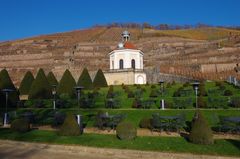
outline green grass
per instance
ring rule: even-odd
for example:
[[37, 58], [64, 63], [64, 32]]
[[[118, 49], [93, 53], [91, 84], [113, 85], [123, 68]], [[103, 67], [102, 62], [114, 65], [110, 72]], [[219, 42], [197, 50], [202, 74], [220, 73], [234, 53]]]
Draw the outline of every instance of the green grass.
[[[191, 104], [187, 104], [186, 107], [189, 108], [194, 108], [193, 102], [194, 104], [195, 100], [195, 94], [193, 89], [191, 85], [187, 87], [184, 88], [184, 90], [190, 90], [189, 95], [179, 97], [173, 97], [174, 92], [184, 84], [180, 83], [176, 83], [176, 84], [169, 86], [171, 87], [166, 87], [166, 83], [164, 89], [165, 90], [163, 95], [162, 96], [159, 92], [159, 96], [155, 98], [152, 98], [157, 101], [155, 105], [151, 107], [157, 109], [160, 105], [160, 100], [163, 99], [168, 103], [173, 103], [171, 104], [175, 105], [174, 100], [175, 98], [178, 99], [190, 99], [192, 100]], [[208, 97], [220, 99], [226, 99], [226, 102], [227, 101], [229, 97], [223, 96], [223, 94], [224, 90], [220, 90], [219, 87], [216, 86], [216, 82], [205, 82], [205, 87], [206, 91], [209, 95], [205, 97], [203, 97], [204, 99], [207, 103], [208, 105]], [[134, 98], [129, 98], [128, 99], [127, 94], [122, 88], [122, 86], [114, 86], [114, 93], [118, 93], [117, 97], [120, 101], [120, 108], [131, 108], [134, 100]], [[103, 108], [105, 105], [105, 101], [108, 90], [108, 88], [101, 88], [99, 91], [100, 95], [96, 100], [95, 108]], [[152, 89], [151, 86], [153, 85], [141, 85], [141, 86], [145, 91], [140, 97], [144, 100], [150, 99], [150, 94]], [[240, 97], [240, 89], [238, 88], [232, 87], [234, 86], [223, 82], [224, 86], [225, 86], [225, 90], [231, 90], [233, 94], [233, 96], [237, 96]], [[137, 88], [136, 86], [130, 85], [128, 87], [133, 93], [136, 92]], [[208, 93], [209, 90], [215, 90], [216, 93], [212, 94]], [[157, 90], [161, 90], [160, 86], [159, 85], [155, 85], [155, 86]], [[227, 102], [223, 104], [227, 107]]]
[[56, 144], [70, 144], [87, 146], [105, 148], [129, 149], [150, 151], [173, 152], [189, 153], [198, 154], [220, 155], [235, 156], [240, 156], [240, 140], [216, 140], [213, 145], [199, 145], [190, 143], [182, 137], [138, 137], [134, 140], [130, 141], [122, 141], [118, 139], [115, 135], [110, 135], [88, 134], [84, 134], [80, 136], [74, 137], [68, 136], [59, 136], [54, 132], [52, 131], [34, 130], [23, 134], [10, 131], [9, 129], [0, 129], [0, 139], [5, 139], [21, 141], [36, 142]]
[[[146, 110], [137, 110], [133, 109], [129, 110], [109, 109], [100, 109], [107, 112], [109, 112], [109, 114], [126, 114], [126, 119], [124, 120], [131, 122], [132, 122], [137, 128], [141, 119], [147, 117], [151, 117], [153, 113], [158, 113], [161, 115], [166, 116], [177, 115], [182, 113], [185, 114], [186, 118], [187, 121], [191, 121], [195, 112], [195, 110], [194, 109], [180, 110], [152, 110], [154, 109]], [[211, 126], [216, 126], [219, 121], [218, 118], [219, 115], [224, 116], [240, 116], [240, 111], [239, 109], [231, 110], [227, 110], [221, 109], [223, 110], [207, 109], [203, 109], [205, 110], [201, 110], [203, 114], [206, 118]], [[78, 111], [74, 110], [62, 110], [62, 111], [74, 113], [77, 113], [85, 115], [85, 117], [89, 114], [97, 114], [98, 110], [82, 110]], [[91, 127], [92, 125], [93, 127], [94, 119], [93, 119], [87, 123], [87, 126]]]
[[[137, 128], [139, 125], [139, 123], [141, 119], [147, 117], [151, 117], [153, 113], [158, 113], [161, 115], [166, 116], [177, 115], [182, 113], [185, 114], [186, 118], [187, 121], [191, 121], [195, 112], [195, 109], [184, 109], [180, 110], [176, 109], [161, 110], [157, 109], [108, 109], [79, 109], [81, 110], [75, 109], [63, 109], [59, 110], [59, 111], [67, 113], [79, 114], [83, 115], [83, 121], [87, 123], [87, 127], [93, 127], [95, 122], [95, 117], [98, 111], [101, 110], [109, 113], [110, 114], [125, 114], [126, 116], [125, 120], [130, 122], [134, 124]], [[217, 125], [219, 121], [218, 116], [240, 116], [240, 109], [202, 109], [201, 111], [211, 126], [213, 127]], [[46, 114], [52, 114], [52, 109], [31, 109], [32, 113], [33, 111], [35, 115], [42, 117], [36, 122], [44, 124], [43, 125], [52, 123], [51, 122], [51, 120], [49, 120], [49, 116]], [[24, 111], [29, 111], [29, 109], [20, 109], [17, 111], [17, 115], [21, 115]], [[91, 119], [89, 116], [91, 116], [92, 115]], [[50, 122], [47, 123], [47, 121], [50, 121]]]

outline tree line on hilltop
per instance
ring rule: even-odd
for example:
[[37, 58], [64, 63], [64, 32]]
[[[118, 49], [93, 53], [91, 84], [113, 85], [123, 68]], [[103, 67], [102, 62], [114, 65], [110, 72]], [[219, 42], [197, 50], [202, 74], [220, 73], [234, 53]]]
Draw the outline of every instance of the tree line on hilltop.
[[131, 22], [133, 23], [128, 23], [112, 22], [114, 23], [105, 24], [101, 24], [103, 25], [97, 24], [92, 27], [105, 27], [109, 28], [116, 27], [125, 28], [129, 28], [144, 29], [144, 28], [148, 29], [165, 30], [176, 30], [189, 29], [204, 28], [211, 27], [226, 28], [231, 29], [240, 30], [240, 26], [214, 26], [202, 23], [199, 23], [191, 25], [187, 24], [179, 25], [172, 24], [162, 23], [155, 25], [146, 22], [142, 23], [137, 23]]

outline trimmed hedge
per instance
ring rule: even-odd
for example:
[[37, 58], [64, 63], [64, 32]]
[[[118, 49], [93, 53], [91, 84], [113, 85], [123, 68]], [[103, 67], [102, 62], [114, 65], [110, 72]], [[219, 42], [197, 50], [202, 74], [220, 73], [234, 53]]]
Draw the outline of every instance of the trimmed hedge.
[[72, 114], [67, 114], [66, 118], [65, 118], [64, 122], [59, 131], [58, 134], [64, 136], [77, 136], [81, 134], [80, 128], [78, 124], [74, 115]]
[[58, 82], [54, 74], [52, 73], [54, 72], [49, 72], [47, 76], [47, 79], [49, 83], [51, 86], [54, 85], [58, 85]]
[[79, 86], [83, 86], [85, 90], [86, 89], [92, 89], [93, 87], [93, 83], [88, 71], [87, 68], [83, 68], [85, 69], [83, 70], [81, 75], [78, 80], [77, 85]]
[[21, 82], [19, 89], [19, 91], [21, 95], [25, 95], [29, 94], [30, 89], [32, 84], [34, 80], [34, 78], [31, 72], [30, 71], [26, 72], [26, 73], [22, 81]]
[[74, 88], [76, 85], [76, 83], [70, 71], [67, 69], [64, 73], [61, 79], [57, 88], [57, 92], [60, 94], [67, 94], [72, 98], [73, 98], [75, 94], [75, 90]]
[[224, 92], [224, 96], [232, 96], [233, 94], [231, 90], [225, 90]]
[[[9, 75], [7, 70], [5, 69], [3, 69], [0, 73], [0, 90], [5, 89], [10, 89], [14, 90], [14, 92], [10, 92], [9, 94], [8, 101], [8, 106], [12, 107], [16, 106], [17, 102], [18, 100], [19, 102], [19, 99], [18, 92], [17, 92], [15, 87]], [[5, 108], [5, 104], [6, 100], [5, 95], [1, 90], [0, 92], [0, 104], [1, 108]]]
[[108, 85], [104, 75], [101, 69], [100, 68], [97, 72], [95, 77], [93, 81], [93, 85], [96, 89], [97, 86], [97, 88], [102, 87], [107, 87]]
[[190, 142], [198, 144], [206, 144], [204, 145], [212, 144], [214, 143], [212, 131], [209, 125], [205, 119], [200, 111], [197, 111], [193, 120], [192, 124], [192, 128], [190, 132], [189, 137]]
[[26, 132], [30, 130], [30, 126], [29, 122], [25, 119], [15, 119], [11, 124], [11, 130], [19, 132]]
[[51, 92], [52, 88], [51, 88], [50, 84], [49, 84], [44, 72], [43, 69], [39, 69], [38, 73], [37, 74], [36, 78], [33, 82], [30, 89], [29, 94], [29, 99], [48, 99], [52, 98], [52, 94]]
[[136, 138], [137, 134], [137, 130], [132, 123], [124, 121], [120, 123], [119, 123], [116, 128], [116, 133], [118, 138], [122, 140], [131, 140], [135, 138]]

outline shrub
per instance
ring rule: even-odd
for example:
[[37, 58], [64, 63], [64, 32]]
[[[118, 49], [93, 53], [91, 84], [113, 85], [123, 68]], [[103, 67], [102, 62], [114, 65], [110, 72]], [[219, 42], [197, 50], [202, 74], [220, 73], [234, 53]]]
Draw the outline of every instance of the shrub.
[[32, 84], [34, 80], [34, 78], [31, 72], [29, 70], [25, 75], [22, 81], [21, 82], [19, 89], [20, 94], [23, 95], [29, 94], [30, 89]]
[[138, 100], [136, 98], [133, 100], [132, 107], [133, 108], [138, 108], [139, 104], [138, 106]]
[[231, 106], [236, 108], [240, 108], [240, 99], [237, 97], [233, 98], [231, 100]]
[[[165, 108], [173, 108], [173, 103], [169, 101], [165, 100]], [[161, 109], [161, 104], [160, 107]]]
[[218, 88], [221, 90], [225, 90], [226, 87], [223, 85], [222, 85]]
[[54, 74], [52, 73], [54, 72], [49, 72], [47, 76], [47, 79], [49, 83], [51, 86], [54, 85], [58, 85], [58, 82]]
[[75, 91], [74, 87], [76, 86], [76, 83], [70, 71], [67, 69], [64, 73], [61, 79], [57, 88], [57, 92], [60, 94], [67, 94], [72, 98], [74, 97]]
[[67, 114], [66, 118], [65, 118], [64, 122], [59, 131], [59, 135], [66, 136], [76, 136], [81, 134], [80, 128], [78, 124], [74, 115], [72, 114]]
[[224, 96], [232, 96], [233, 94], [231, 90], [225, 90], [224, 92]]
[[218, 81], [214, 84], [218, 87], [219, 87], [223, 85], [224, 85], [223, 81]]
[[156, 88], [156, 85], [151, 85], [151, 88], [154, 89]]
[[107, 87], [108, 85], [104, 75], [101, 69], [100, 68], [97, 72], [95, 77], [93, 81], [93, 86], [96, 87]]
[[202, 96], [207, 96], [207, 93], [205, 89], [205, 85], [202, 81], [199, 86], [199, 95]]
[[181, 92], [183, 89], [183, 87], [178, 88], [173, 94], [173, 97], [180, 97], [181, 96]]
[[43, 70], [44, 69], [40, 69], [37, 74], [36, 78], [33, 82], [30, 89], [29, 94], [29, 99], [50, 99], [52, 97], [51, 92], [51, 86], [50, 86]]
[[140, 120], [139, 127], [142, 128], [151, 128], [151, 118], [144, 118]]
[[130, 90], [126, 93], [128, 93], [128, 98], [134, 98], [134, 94], [132, 90], [131, 92]]
[[137, 135], [137, 130], [132, 123], [124, 121], [120, 123], [119, 123], [116, 128], [116, 133], [118, 138], [122, 140], [130, 140], [134, 139]]
[[136, 87], [137, 89], [141, 89], [141, 85], [139, 84], [137, 84]]
[[166, 88], [170, 88], [171, 87], [171, 83], [167, 83]]
[[191, 85], [190, 84], [189, 82], [185, 82], [183, 85], [183, 87], [187, 87]]
[[104, 125], [103, 126], [104, 122], [101, 116], [105, 115], [107, 113], [101, 110], [100, 110], [97, 112], [95, 124], [99, 129], [103, 129], [103, 127]]
[[[16, 106], [17, 102], [19, 99], [18, 92], [17, 92], [15, 87], [6, 69], [3, 69], [0, 73], [0, 90], [3, 89], [11, 89], [15, 91], [10, 93], [9, 94], [8, 103], [10, 107], [12, 107]], [[0, 92], [0, 106], [4, 106], [5, 108], [5, 95], [1, 90]]]
[[109, 88], [107, 95], [107, 98], [114, 98], [113, 86], [111, 85]]
[[92, 89], [93, 87], [93, 83], [88, 71], [87, 68], [84, 68], [81, 75], [78, 80], [77, 84], [78, 86], [82, 86], [86, 89]]
[[25, 119], [15, 119], [11, 124], [11, 130], [19, 132], [26, 132], [30, 130], [30, 126], [29, 122]]
[[190, 142], [198, 144], [203, 144], [207, 145], [208, 144], [212, 144], [214, 143], [212, 131], [210, 127], [207, 122], [203, 116], [200, 112], [201, 111], [197, 111], [195, 115], [195, 118], [193, 119], [192, 126], [189, 136], [189, 138]]
[[158, 97], [158, 93], [159, 94], [157, 90], [158, 89], [152, 89], [150, 94], [150, 98], [151, 97], [155, 98]]
[[197, 101], [199, 109], [200, 108], [206, 108], [207, 106], [206, 100], [205, 102], [203, 96], [199, 96]]

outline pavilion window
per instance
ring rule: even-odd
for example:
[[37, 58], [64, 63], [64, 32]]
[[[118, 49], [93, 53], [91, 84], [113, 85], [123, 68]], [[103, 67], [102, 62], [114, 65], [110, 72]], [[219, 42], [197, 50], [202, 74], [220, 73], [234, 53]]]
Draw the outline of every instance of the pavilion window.
[[124, 63], [123, 59], [120, 59], [119, 64], [119, 69], [123, 69]]
[[135, 69], [135, 60], [133, 58], [131, 61], [131, 65], [132, 69]]

